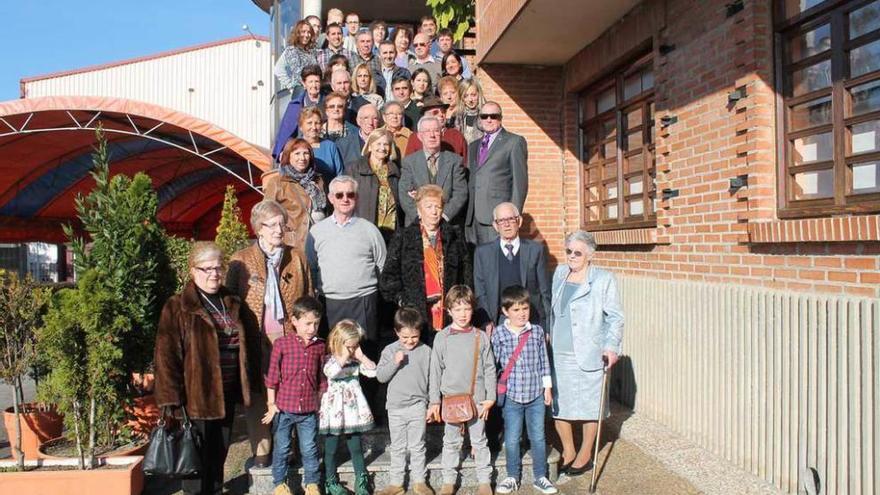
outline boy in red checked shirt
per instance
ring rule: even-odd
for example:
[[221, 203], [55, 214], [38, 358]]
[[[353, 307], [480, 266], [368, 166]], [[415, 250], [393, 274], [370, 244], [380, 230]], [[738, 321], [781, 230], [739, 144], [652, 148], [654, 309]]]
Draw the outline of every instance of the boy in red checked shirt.
[[292, 495], [287, 483], [288, 467], [292, 428], [296, 428], [304, 472], [303, 481], [306, 495], [320, 495], [319, 484], [320, 478], [317, 439], [320, 397], [327, 388], [327, 380], [322, 370], [326, 353], [326, 342], [316, 336], [323, 310], [319, 301], [309, 296], [303, 296], [296, 300], [292, 309], [292, 320], [296, 333], [292, 335], [286, 335], [276, 340], [270, 358], [268, 374], [265, 379], [268, 411], [262, 420], [264, 424], [273, 424], [274, 446], [272, 468], [273, 481], [275, 486], [273, 495]]

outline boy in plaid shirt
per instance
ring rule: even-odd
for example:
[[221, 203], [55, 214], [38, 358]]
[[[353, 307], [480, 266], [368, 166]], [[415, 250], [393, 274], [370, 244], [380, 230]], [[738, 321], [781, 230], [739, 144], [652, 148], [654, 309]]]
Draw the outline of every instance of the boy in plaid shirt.
[[[522, 466], [520, 443], [524, 420], [531, 448], [533, 466], [534, 488], [544, 494], [554, 494], [558, 491], [547, 477], [547, 460], [544, 424], [546, 409], [552, 402], [552, 385], [545, 333], [541, 326], [529, 323], [530, 305], [528, 290], [518, 285], [505, 288], [501, 295], [502, 312], [507, 319], [492, 333], [491, 342], [499, 374], [497, 403], [501, 406], [504, 423], [504, 441], [506, 460], [507, 477], [496, 486], [496, 493], [505, 494], [518, 490]], [[520, 353], [514, 357], [519, 347]]]
[[321, 495], [318, 484], [320, 480], [318, 451], [316, 441], [318, 426], [317, 412], [320, 404], [320, 397], [327, 388], [327, 380], [322, 370], [326, 353], [325, 341], [316, 336], [323, 309], [319, 301], [309, 296], [302, 296], [294, 302], [291, 315], [296, 334], [283, 336], [275, 341], [270, 358], [268, 374], [265, 379], [268, 411], [262, 420], [264, 424], [272, 423], [274, 432], [272, 472], [275, 489], [272, 495], [292, 495], [287, 483], [288, 467], [292, 429], [296, 427], [304, 474], [305, 495]]

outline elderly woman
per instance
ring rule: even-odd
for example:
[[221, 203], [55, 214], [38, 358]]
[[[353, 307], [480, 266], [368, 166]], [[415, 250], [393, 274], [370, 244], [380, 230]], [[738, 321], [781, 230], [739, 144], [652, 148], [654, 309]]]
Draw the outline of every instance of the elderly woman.
[[[554, 399], [553, 410], [555, 425], [563, 447], [563, 468], [567, 474], [573, 476], [582, 474], [593, 468], [592, 447], [597, 435], [597, 422], [601, 415], [607, 415], [609, 410], [599, 411], [603, 377], [603, 360], [610, 367], [616, 363], [620, 354], [624, 320], [615, 278], [611, 273], [591, 265], [597, 243], [591, 233], [580, 230], [570, 234], [565, 241], [566, 264], [557, 267], [552, 280], [552, 309], [551, 340], [553, 356]], [[576, 450], [573, 438], [573, 428], [576, 424], [582, 428], [582, 442]]]
[[322, 132], [323, 137], [334, 142], [351, 134], [358, 134], [358, 127], [346, 120], [346, 112], [348, 100], [348, 96], [338, 92], [332, 92], [325, 97], [325, 104], [326, 120], [323, 127]]
[[239, 297], [222, 285], [223, 253], [213, 242], [198, 242], [193, 246], [188, 259], [190, 280], [179, 294], [171, 297], [164, 305], [157, 331], [155, 349], [155, 396], [159, 407], [183, 406], [202, 437], [201, 459], [202, 469], [200, 478], [182, 481], [185, 493], [219, 493], [223, 484], [224, 463], [230, 443], [236, 403], [243, 402], [246, 407], [254, 404], [251, 387], [262, 387], [261, 375], [250, 352], [252, 343], [241, 319]]
[[[294, 332], [291, 313], [293, 302], [301, 296], [312, 294], [311, 280], [303, 248], [292, 248], [284, 244], [284, 234], [287, 222], [287, 212], [278, 202], [265, 200], [255, 204], [251, 211], [251, 225], [258, 239], [253, 245], [235, 253], [231, 258], [226, 286], [243, 301], [241, 312], [241, 320], [249, 339], [251, 361], [257, 365], [257, 377], [263, 377], [267, 372], [273, 342], [286, 333]], [[271, 463], [271, 433], [268, 425], [264, 425], [261, 421], [267, 410], [267, 397], [263, 381], [259, 379], [253, 386], [251, 405], [247, 409], [247, 421], [249, 437], [255, 457], [255, 465], [264, 467]]]
[[303, 108], [316, 107], [321, 106], [323, 102], [322, 83], [322, 79], [323, 75], [320, 66], [316, 65], [305, 66], [300, 73], [304, 88], [303, 103]]
[[397, 162], [398, 158], [393, 136], [387, 129], [375, 129], [369, 134], [364, 147], [363, 158], [347, 166], [345, 174], [354, 178], [358, 184], [357, 215], [376, 225], [387, 242], [398, 226], [402, 224], [398, 194], [398, 186], [400, 171]]
[[263, 174], [262, 179], [264, 197], [278, 203], [286, 210], [283, 241], [286, 245], [303, 249], [310, 226], [326, 217], [329, 206], [326, 193], [326, 184], [329, 183], [316, 168], [313, 147], [306, 140], [294, 138], [287, 142], [281, 152], [281, 167]]
[[445, 221], [442, 217], [444, 202], [442, 187], [432, 184], [420, 186], [414, 195], [420, 220], [398, 231], [390, 242], [385, 264], [380, 279], [380, 291], [385, 300], [395, 302], [401, 306], [411, 306], [422, 312], [427, 328], [435, 332], [422, 332], [428, 343], [433, 342], [433, 333], [443, 329], [448, 319], [448, 313], [443, 306], [443, 296], [450, 287], [461, 284], [472, 285], [472, 265], [468, 247], [460, 228]]
[[453, 76], [447, 76], [440, 79], [437, 86], [438, 95], [441, 102], [447, 106], [445, 112], [445, 127], [452, 128], [455, 126], [455, 118], [458, 111], [459, 98], [458, 97], [458, 82]]
[[373, 72], [369, 64], [365, 63], [361, 63], [355, 68], [354, 77], [354, 82], [353, 95], [362, 97], [379, 108], [384, 104], [384, 98], [377, 93], [377, 88], [376, 83], [373, 77]]
[[305, 67], [318, 64], [314, 47], [314, 31], [307, 21], [301, 19], [291, 30], [288, 38], [286, 47], [275, 63], [273, 72], [278, 80], [280, 90], [284, 92], [278, 94], [285, 99], [282, 103], [284, 108], [291, 97], [297, 96], [303, 91], [303, 82], [300, 75]]
[[485, 100], [482, 90], [476, 79], [462, 81], [459, 86], [457, 111], [455, 117], [455, 128], [459, 130], [465, 138], [469, 144], [481, 139], [484, 133], [479, 127], [479, 111]]
[[314, 159], [314, 168], [323, 178], [326, 184], [343, 172], [344, 166], [341, 154], [333, 140], [323, 138], [323, 130], [325, 122], [323, 114], [318, 108], [306, 108], [300, 113], [299, 126], [303, 139], [311, 146]]
[[382, 128], [387, 130], [392, 133], [394, 139], [394, 143], [397, 148], [398, 157], [402, 154], [405, 149], [412, 132], [410, 129], [404, 126], [404, 119], [405, 111], [402, 105], [395, 101], [391, 101], [382, 106], [382, 112], [383, 120], [385, 124]]

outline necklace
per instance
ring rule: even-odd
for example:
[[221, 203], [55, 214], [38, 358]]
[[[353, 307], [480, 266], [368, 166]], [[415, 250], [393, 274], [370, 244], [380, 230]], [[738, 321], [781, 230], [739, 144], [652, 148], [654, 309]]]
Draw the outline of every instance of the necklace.
[[206, 295], [200, 292], [200, 296], [209, 304], [214, 311], [221, 314], [225, 316], [226, 314], [226, 309], [225, 304], [220, 297], [220, 303], [222, 308], [222, 312]]

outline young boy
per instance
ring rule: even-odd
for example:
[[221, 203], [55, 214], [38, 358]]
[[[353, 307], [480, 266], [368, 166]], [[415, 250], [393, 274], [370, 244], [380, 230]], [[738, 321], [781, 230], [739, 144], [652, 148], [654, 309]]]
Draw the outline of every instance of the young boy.
[[479, 346], [472, 400], [476, 406], [477, 415], [465, 424], [445, 424], [442, 453], [442, 485], [440, 495], [454, 495], [457, 472], [460, 462], [460, 453], [463, 442], [463, 428], [468, 429], [475, 459], [478, 488], [477, 495], [492, 495], [490, 480], [492, 472], [491, 457], [485, 434], [485, 421], [496, 398], [496, 379], [495, 362], [488, 337], [479, 329], [472, 326], [471, 321], [475, 305], [474, 293], [468, 286], [456, 285], [449, 289], [444, 302], [452, 320], [451, 324], [435, 335], [431, 362], [430, 385], [430, 414], [435, 420], [440, 420], [441, 397], [470, 393], [472, 382], [475, 345]]
[[309, 296], [302, 296], [294, 302], [291, 316], [296, 333], [283, 336], [275, 341], [271, 355], [266, 379], [268, 411], [262, 421], [266, 424], [273, 423], [274, 437], [272, 472], [275, 487], [273, 495], [292, 495], [287, 483], [288, 467], [292, 429], [296, 427], [304, 474], [305, 495], [321, 495], [318, 484], [320, 480], [318, 451], [316, 442], [320, 397], [327, 387], [326, 375], [322, 372], [326, 350], [325, 341], [316, 336], [321, 319], [323, 309], [319, 301]]
[[406, 453], [410, 453], [410, 479], [414, 493], [418, 495], [434, 495], [433, 491], [426, 483], [426, 455], [425, 440], [427, 413], [427, 405], [429, 398], [429, 376], [431, 357], [431, 348], [420, 342], [420, 331], [424, 323], [420, 311], [409, 307], [401, 307], [394, 316], [394, 329], [399, 340], [384, 347], [377, 369], [377, 380], [382, 383], [388, 383], [386, 401], [391, 442], [389, 448], [391, 460], [390, 475], [390, 484], [376, 495], [404, 495], [403, 483], [406, 465]]
[[529, 323], [530, 307], [528, 290], [516, 284], [503, 290], [501, 296], [501, 308], [506, 319], [492, 334], [491, 342], [500, 375], [498, 382], [499, 398], [503, 392], [502, 414], [504, 422], [504, 440], [507, 475], [496, 487], [496, 493], [505, 494], [518, 490], [522, 467], [520, 444], [524, 420], [531, 448], [533, 464], [534, 489], [545, 494], [555, 494], [558, 490], [547, 477], [547, 460], [544, 426], [546, 407], [552, 403], [552, 382], [544, 330], [540, 326]]

